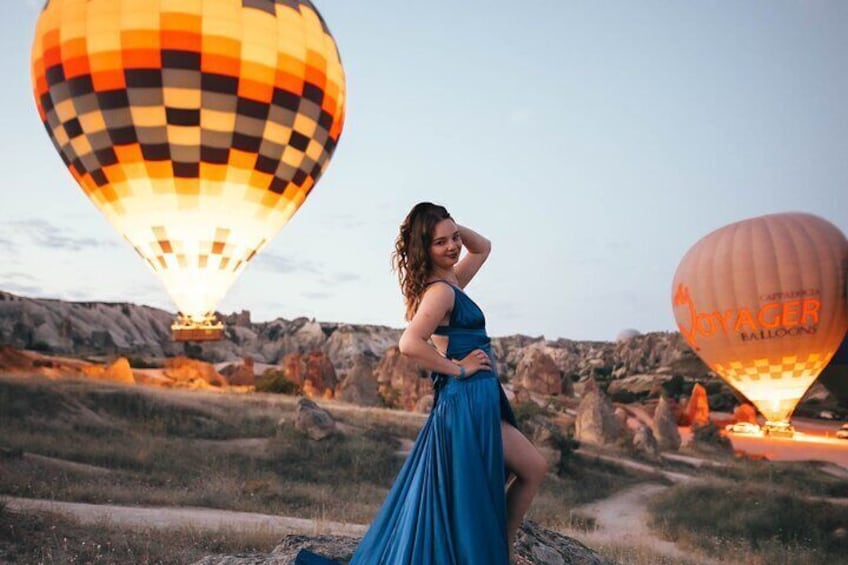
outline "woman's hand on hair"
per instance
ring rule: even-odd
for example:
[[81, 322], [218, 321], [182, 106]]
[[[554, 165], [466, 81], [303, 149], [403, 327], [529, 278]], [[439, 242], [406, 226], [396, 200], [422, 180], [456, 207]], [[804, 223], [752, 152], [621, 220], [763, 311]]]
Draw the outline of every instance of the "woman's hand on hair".
[[468, 377], [480, 371], [491, 370], [491, 360], [487, 353], [481, 349], [476, 349], [470, 353], [460, 361], [458, 363], [465, 371], [465, 376]]

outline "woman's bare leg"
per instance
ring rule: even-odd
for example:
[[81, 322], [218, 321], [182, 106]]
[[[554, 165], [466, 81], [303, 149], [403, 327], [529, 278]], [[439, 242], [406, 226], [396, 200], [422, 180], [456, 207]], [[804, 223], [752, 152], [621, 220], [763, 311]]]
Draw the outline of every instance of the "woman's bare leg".
[[546, 460], [526, 437], [518, 430], [508, 423], [502, 421], [501, 426], [505, 464], [508, 470], [514, 474], [515, 478], [508, 488], [506, 497], [507, 507], [507, 531], [510, 554], [512, 557], [512, 547], [516, 533], [538, 489], [545, 477], [548, 467]]

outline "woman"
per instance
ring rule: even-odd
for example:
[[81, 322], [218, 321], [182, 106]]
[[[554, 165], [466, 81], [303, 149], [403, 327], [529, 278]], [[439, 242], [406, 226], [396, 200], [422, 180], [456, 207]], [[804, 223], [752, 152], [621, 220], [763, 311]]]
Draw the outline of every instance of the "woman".
[[[434, 406], [384, 504], [353, 557], [351, 564], [432, 565], [468, 564], [507, 565], [517, 529], [545, 475], [547, 463], [531, 443], [517, 429], [515, 419], [496, 375], [482, 310], [462, 291], [490, 255], [490, 241], [471, 230], [455, 223], [444, 207], [422, 202], [414, 207], [401, 225], [393, 259], [406, 302], [408, 325], [398, 344], [402, 353], [433, 373], [435, 393]], [[505, 493], [506, 471], [516, 476]], [[460, 259], [462, 246], [468, 252]]]

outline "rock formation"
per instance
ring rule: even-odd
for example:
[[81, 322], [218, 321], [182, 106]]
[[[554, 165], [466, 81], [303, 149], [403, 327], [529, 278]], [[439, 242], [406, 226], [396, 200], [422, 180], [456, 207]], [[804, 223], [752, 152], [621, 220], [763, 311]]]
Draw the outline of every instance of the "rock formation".
[[597, 387], [591, 387], [586, 393], [578, 408], [575, 424], [575, 438], [579, 441], [599, 445], [614, 443], [619, 437], [622, 431], [620, 423], [616, 417], [611, 403], [607, 396]]
[[[591, 549], [574, 539], [543, 528], [531, 521], [525, 521], [518, 532], [514, 546], [515, 554], [515, 564], [520, 565], [613, 565]], [[293, 565], [297, 555], [303, 548], [346, 564], [359, 544], [359, 538], [329, 535], [311, 537], [298, 535], [289, 535], [282, 539], [280, 544], [269, 554], [254, 553], [250, 554], [208, 556], [198, 561], [193, 565]]]
[[[552, 358], [539, 348], [532, 348], [523, 356], [517, 366], [514, 381], [519, 383], [529, 391], [547, 395], [570, 394], [572, 390], [563, 390], [563, 373], [554, 362]], [[567, 380], [567, 385], [571, 384], [571, 380]]]
[[734, 409], [733, 417], [736, 422], [746, 422], [754, 424], [758, 424], [757, 419], [757, 412], [755, 407], [751, 404], [746, 403], [738, 406]]
[[168, 359], [165, 363], [164, 376], [172, 381], [173, 386], [187, 388], [205, 388], [211, 386], [219, 387], [227, 384], [224, 378], [217, 372], [213, 366], [205, 362], [180, 356]]
[[305, 394], [311, 397], [322, 397], [326, 389], [335, 389], [336, 383], [336, 374], [333, 366], [325, 353], [318, 351], [313, 351], [306, 354], [292, 353], [285, 356], [282, 363], [288, 380], [301, 386]]
[[696, 383], [692, 390], [685, 412], [686, 419], [686, 423], [693, 426], [706, 425], [709, 421], [709, 417], [710, 411], [706, 389], [700, 383]]
[[336, 398], [342, 401], [365, 406], [377, 406], [381, 404], [377, 388], [377, 383], [374, 373], [377, 361], [375, 356], [368, 354], [363, 354], [357, 357], [351, 369], [347, 372], [347, 376], [337, 388], [336, 393]]
[[134, 376], [128, 360], [124, 357], [120, 357], [107, 366], [105, 370], [105, 378], [112, 381], [121, 382], [127, 384], [135, 384]]
[[254, 386], [256, 382], [255, 369], [255, 361], [251, 356], [246, 356], [241, 364], [230, 364], [219, 372], [226, 378], [230, 385], [237, 386]]
[[397, 346], [392, 346], [386, 352], [375, 372], [380, 394], [387, 406], [403, 408], [410, 411], [414, 410], [419, 398], [432, 393], [432, 382], [427, 371], [423, 370], [413, 361], [401, 354]]
[[652, 425], [653, 434], [657, 442], [658, 448], [663, 451], [676, 451], [680, 448], [681, 440], [674, 410], [665, 396], [661, 396], [660, 400], [655, 410]]
[[639, 425], [633, 436], [633, 446], [637, 451], [650, 459], [656, 460], [658, 458], [659, 452], [658, 444], [650, 427], [643, 425]]

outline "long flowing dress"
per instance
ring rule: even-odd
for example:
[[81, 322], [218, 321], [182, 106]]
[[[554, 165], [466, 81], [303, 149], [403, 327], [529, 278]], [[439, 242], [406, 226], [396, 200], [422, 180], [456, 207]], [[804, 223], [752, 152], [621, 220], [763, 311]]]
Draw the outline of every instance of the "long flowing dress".
[[490, 356], [493, 370], [480, 371], [463, 379], [443, 374], [434, 374], [434, 406], [382, 507], [351, 560], [350, 565], [508, 565], [508, 552], [506, 526], [505, 470], [500, 421], [505, 420], [516, 427], [515, 418], [498, 380], [482, 310], [459, 288], [445, 281], [454, 289], [455, 301], [448, 326], [439, 326], [435, 334], [448, 337], [446, 357], [458, 361], [475, 349], [482, 349]]

